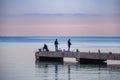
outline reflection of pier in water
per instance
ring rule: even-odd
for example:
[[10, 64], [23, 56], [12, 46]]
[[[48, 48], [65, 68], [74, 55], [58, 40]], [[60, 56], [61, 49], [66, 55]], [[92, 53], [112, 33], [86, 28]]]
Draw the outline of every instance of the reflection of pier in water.
[[[74, 71], [78, 71], [79, 72], [80, 70], [80, 75], [83, 74], [87, 74], [91, 73], [92, 69], [93, 70], [97, 70], [96, 74], [101, 74], [102, 72], [102, 70], [106, 69], [107, 71], [106, 65], [90, 65], [75, 63], [77, 64], [73, 63], [68, 62], [70, 63], [66, 62], [68, 63], [58, 62], [50, 62], [44, 61], [46, 62], [41, 61], [37, 63], [36, 64], [36, 68], [40, 69], [38, 70], [43, 70], [41, 69], [45, 70], [43, 72], [45, 73], [46, 77], [44, 78], [49, 78], [51, 75], [48, 74], [52, 74], [52, 76], [54, 79], [55, 80], [60, 80], [58, 79], [64, 80], [64, 77], [65, 77], [68, 79], [66, 80], [71, 80], [72, 77], [73, 79]], [[52, 71], [54, 72], [49, 72]], [[89, 71], [90, 69], [91, 71]], [[61, 76], [65, 76], [63, 77]], [[41, 72], [40, 73], [41, 75]]]

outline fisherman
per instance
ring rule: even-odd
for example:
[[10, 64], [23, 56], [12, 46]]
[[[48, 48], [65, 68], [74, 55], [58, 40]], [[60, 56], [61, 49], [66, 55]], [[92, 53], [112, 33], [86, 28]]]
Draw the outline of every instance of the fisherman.
[[44, 51], [49, 51], [48, 46], [45, 44], [44, 43], [43, 51], [46, 50]]
[[98, 49], [98, 53], [100, 54], [100, 49]]
[[59, 44], [57, 40], [57, 38], [54, 43], [55, 47], [55, 51], [58, 51], [58, 44]]
[[68, 51], [70, 51], [71, 43], [69, 38], [68, 43]]

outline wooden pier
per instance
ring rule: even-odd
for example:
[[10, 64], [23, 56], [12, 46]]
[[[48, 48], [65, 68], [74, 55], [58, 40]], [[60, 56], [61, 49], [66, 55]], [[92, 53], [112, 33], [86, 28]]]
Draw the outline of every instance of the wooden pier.
[[90, 52], [51, 52], [53, 51], [49, 52], [45, 52], [41, 51], [42, 52], [36, 52], [35, 54], [36, 60], [45, 61], [63, 61], [63, 58], [67, 57], [68, 58], [76, 58], [76, 61], [79, 61], [80, 63], [84, 62], [82, 63], [87, 63], [85, 62], [90, 63], [90, 62], [97, 63], [102, 62], [108, 60], [120, 60], [120, 54], [116, 53], [104, 53]]

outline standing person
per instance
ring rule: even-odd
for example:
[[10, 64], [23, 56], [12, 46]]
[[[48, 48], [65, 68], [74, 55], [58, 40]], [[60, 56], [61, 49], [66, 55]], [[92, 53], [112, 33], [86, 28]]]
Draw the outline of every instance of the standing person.
[[70, 51], [71, 43], [69, 38], [68, 43], [68, 51]]
[[55, 51], [58, 51], [58, 44], [59, 44], [57, 40], [57, 38], [54, 43], [55, 47]]

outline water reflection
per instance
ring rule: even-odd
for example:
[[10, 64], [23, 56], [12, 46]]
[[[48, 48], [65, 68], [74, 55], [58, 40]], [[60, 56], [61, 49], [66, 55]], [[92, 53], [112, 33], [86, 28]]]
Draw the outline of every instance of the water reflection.
[[120, 64], [110, 65], [110, 64], [106, 66], [109, 68], [120, 69]]
[[70, 65], [68, 65], [68, 80], [70, 80]]
[[37, 70], [36, 69], [36, 73], [43, 79], [41, 80], [90, 80], [94, 79], [98, 80], [102, 80], [106, 79], [111, 80], [118, 80], [116, 79], [120, 78], [118, 75], [119, 73], [120, 75], [120, 69], [115, 70], [117, 69], [107, 67], [107, 65], [89, 65], [85, 64], [73, 63], [63, 62], [65, 63], [59, 62], [40, 62], [36, 63], [36, 66], [35, 66]]
[[58, 67], [59, 66], [55, 65], [55, 80], [59, 80], [57, 79], [58, 77]]

